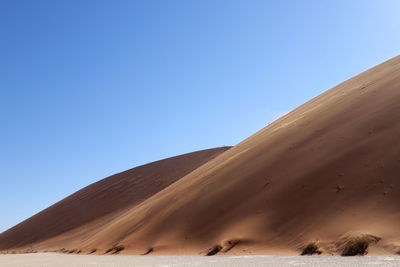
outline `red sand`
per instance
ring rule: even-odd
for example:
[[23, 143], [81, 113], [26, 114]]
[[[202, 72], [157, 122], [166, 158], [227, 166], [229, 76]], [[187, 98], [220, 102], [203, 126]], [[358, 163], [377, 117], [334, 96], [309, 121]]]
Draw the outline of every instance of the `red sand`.
[[[168, 164], [163, 171], [151, 164], [131, 170], [141, 169], [141, 175], [147, 179], [136, 186], [125, 182], [122, 174], [109, 178], [114, 187], [104, 186], [106, 179], [86, 188], [0, 235], [0, 250], [23, 249], [30, 245], [35, 249], [45, 249], [76, 248], [85, 253], [96, 247], [100, 253], [115, 245], [122, 245], [126, 248], [121, 253], [141, 254], [153, 247], [155, 254], [203, 254], [214, 245], [222, 243], [224, 251], [230, 246], [228, 240], [240, 241], [229, 254], [297, 254], [304, 245], [310, 242], [317, 242], [324, 254], [340, 254], [339, 243], [354, 235], [370, 234], [381, 238], [379, 242], [370, 246], [369, 253], [382, 255], [397, 253], [400, 249], [400, 152], [400, 57], [398, 56], [359, 75], [331, 89], [292, 111], [232, 148], [215, 157], [221, 150], [216, 150], [205, 158], [200, 156], [191, 162], [191, 167], [171, 175], [170, 170], [187, 165], [185, 157], [180, 164]], [[157, 186], [156, 177], [161, 174], [168, 177], [160, 178], [162, 185]]]

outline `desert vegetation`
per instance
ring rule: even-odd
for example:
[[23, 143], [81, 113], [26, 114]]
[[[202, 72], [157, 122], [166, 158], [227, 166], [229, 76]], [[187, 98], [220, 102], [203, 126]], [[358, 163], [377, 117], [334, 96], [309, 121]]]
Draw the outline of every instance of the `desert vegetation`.
[[107, 254], [111, 252], [113, 252], [110, 254], [117, 254], [121, 251], [125, 249], [126, 248], [122, 245], [116, 245], [118, 246], [114, 246], [106, 250], [105, 254]]
[[208, 251], [206, 255], [207, 256], [212, 256], [216, 254], [222, 250], [222, 246], [219, 244], [214, 245], [212, 248], [211, 247]]
[[226, 253], [227, 252], [231, 250], [233, 248], [238, 244], [240, 243], [240, 239], [229, 239], [231, 240], [227, 240], [223, 242], [223, 249], [222, 251]]
[[377, 243], [380, 239], [380, 238], [372, 235], [366, 234], [362, 235], [349, 237], [345, 240], [338, 243], [338, 246], [342, 256], [347, 256], [366, 255], [368, 252], [368, 248], [370, 244], [372, 244]]
[[312, 255], [316, 254], [320, 255], [322, 252], [319, 247], [317, 243], [316, 242], [312, 242], [308, 244], [302, 249], [302, 251], [300, 255]]

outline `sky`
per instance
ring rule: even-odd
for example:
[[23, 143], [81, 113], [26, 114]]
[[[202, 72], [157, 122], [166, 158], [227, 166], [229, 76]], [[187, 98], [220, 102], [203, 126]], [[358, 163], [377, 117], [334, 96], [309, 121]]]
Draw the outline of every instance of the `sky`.
[[279, 1], [233, 0], [154, 1], [50, 0], [0, 0], [0, 233], [78, 190], [100, 179], [136, 166], [164, 158], [203, 149], [227, 145], [235, 145], [287, 112], [315, 96], [357, 74], [400, 53], [400, 0]]

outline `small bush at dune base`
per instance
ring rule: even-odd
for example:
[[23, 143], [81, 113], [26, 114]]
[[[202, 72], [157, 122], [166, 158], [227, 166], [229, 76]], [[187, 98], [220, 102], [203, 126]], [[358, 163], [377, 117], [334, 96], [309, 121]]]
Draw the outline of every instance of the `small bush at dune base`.
[[113, 254], [119, 253], [121, 251], [125, 249], [126, 248], [122, 245], [118, 245], [120, 246], [116, 246], [114, 249], [114, 250]]
[[126, 248], [122, 245], [117, 245], [119, 246], [114, 246], [108, 249], [105, 253], [106, 254], [112, 252], [112, 254], [116, 254], [125, 249]]
[[96, 252], [97, 250], [98, 249], [94, 248], [92, 250], [91, 248], [90, 254], [92, 254]]
[[154, 251], [154, 248], [150, 247], [143, 255], [147, 255]]
[[322, 253], [317, 244], [315, 243], [309, 243], [308, 245], [303, 248], [301, 255], [311, 255], [316, 254], [320, 255]]
[[380, 238], [370, 235], [364, 235], [360, 236], [354, 237], [349, 238], [343, 247], [341, 255], [344, 256], [348, 256], [365, 255], [369, 252], [367, 250], [369, 245], [372, 243], [377, 243], [380, 239]]
[[222, 252], [226, 252], [225, 253], [229, 251], [233, 248], [240, 243], [241, 240], [236, 238], [237, 239], [231, 239], [223, 241], [223, 248]]
[[341, 255], [344, 256], [348, 256], [363, 255], [367, 254], [367, 249], [369, 244], [366, 240], [362, 239], [353, 239], [355, 240], [350, 240], [346, 245]]
[[218, 244], [214, 246], [210, 249], [209, 250], [207, 254], [205, 255], [207, 256], [211, 256], [216, 254], [222, 250], [222, 246]]

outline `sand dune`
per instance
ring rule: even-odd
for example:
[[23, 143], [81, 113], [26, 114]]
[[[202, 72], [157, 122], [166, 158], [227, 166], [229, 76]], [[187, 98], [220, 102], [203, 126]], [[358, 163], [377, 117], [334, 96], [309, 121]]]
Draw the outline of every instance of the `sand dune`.
[[[313, 241], [324, 254], [340, 254], [355, 236], [369, 240], [369, 254], [394, 254], [400, 250], [400, 159], [400, 57], [396, 57], [361, 74], [329, 90], [292, 111], [232, 148], [216, 156], [222, 150], [217, 150], [188, 171], [183, 171], [155, 189], [153, 181], [136, 188], [123, 186], [113, 198], [109, 198], [110, 190], [102, 188], [102, 200], [97, 199], [96, 187], [88, 187], [70, 197], [69, 205], [75, 205], [74, 217], [62, 218], [63, 201], [49, 208], [52, 212], [42, 213], [0, 235], [0, 250], [29, 245], [43, 249], [78, 248], [84, 253], [96, 247], [101, 254], [112, 246], [121, 245], [125, 248], [121, 253], [141, 254], [149, 250], [155, 254], [204, 254], [217, 245], [229, 254], [299, 254], [304, 247]], [[107, 212], [90, 216], [84, 212], [89, 209], [102, 209], [107, 206]], [[140, 194], [136, 199], [129, 199], [129, 205], [122, 205], [131, 193]], [[75, 211], [81, 206], [86, 206], [81, 212]], [[154, 172], [149, 164], [147, 171]]]
[[127, 209], [133, 207], [171, 184], [222, 152], [226, 151], [230, 147], [223, 147], [212, 149], [204, 150], [162, 160], [131, 169], [106, 178], [87, 187], [75, 193], [0, 235], [0, 250], [22, 247], [32, 244], [36, 247], [42, 241], [61, 243], [66, 246], [71, 241], [82, 240], [89, 236], [105, 223], [117, 217]]

